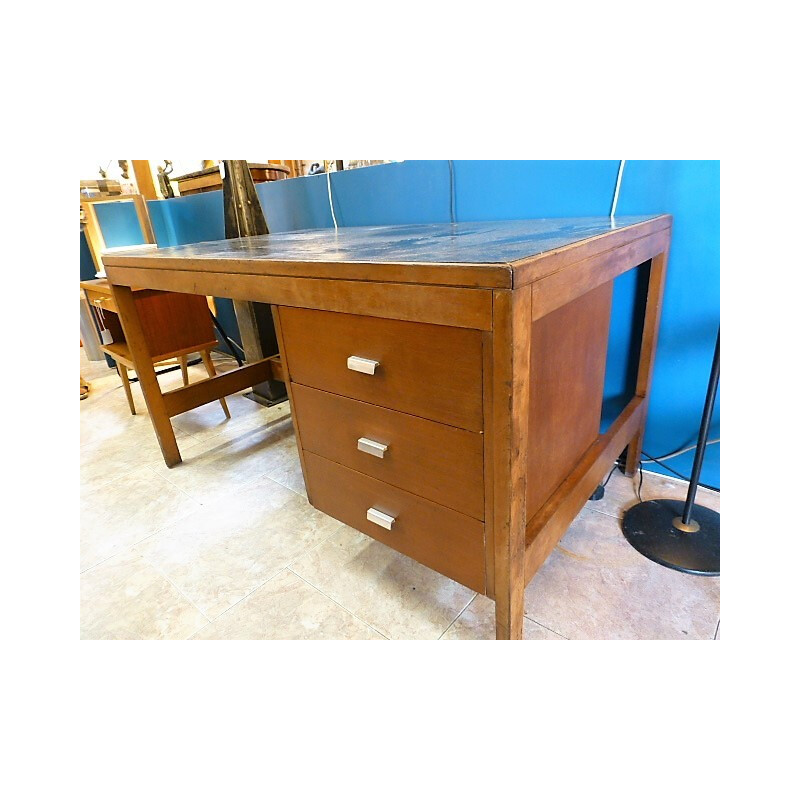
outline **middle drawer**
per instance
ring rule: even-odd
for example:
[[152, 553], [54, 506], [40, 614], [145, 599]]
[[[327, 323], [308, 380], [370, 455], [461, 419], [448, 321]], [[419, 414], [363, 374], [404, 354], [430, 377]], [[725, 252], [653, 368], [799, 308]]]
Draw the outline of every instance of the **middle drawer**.
[[294, 409], [303, 448], [333, 461], [480, 520], [484, 519], [483, 466], [483, 439], [482, 435], [293, 383]]

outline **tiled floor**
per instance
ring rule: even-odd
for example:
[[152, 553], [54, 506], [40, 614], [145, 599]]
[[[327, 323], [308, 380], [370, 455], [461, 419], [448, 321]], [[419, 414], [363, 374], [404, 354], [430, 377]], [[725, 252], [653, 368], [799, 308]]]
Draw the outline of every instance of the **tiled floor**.
[[[268, 409], [240, 395], [227, 398], [233, 418], [227, 422], [217, 402], [176, 417], [174, 423], [184, 463], [170, 470], [164, 467], [138, 383], [133, 388], [138, 414], [131, 416], [117, 375], [102, 364], [88, 364], [82, 352], [81, 371], [93, 387], [89, 398], [81, 402], [81, 637], [87, 639], [488, 639], [494, 636], [493, 602], [317, 511], [307, 504], [287, 403]], [[587, 505], [525, 592], [525, 639], [717, 639], [719, 624], [719, 579], [690, 576], [657, 566], [634, 551], [622, 537], [618, 518], [636, 500], [633, 482], [616, 473], [608, 484], [605, 499]], [[682, 497], [686, 484], [646, 472], [642, 498]], [[699, 502], [719, 509], [719, 494], [701, 489]], [[180, 385], [179, 370], [160, 378], [164, 387]], [[193, 380], [206, 376], [199, 366], [189, 369]], [[219, 360], [218, 369], [228, 369], [234, 362]]]

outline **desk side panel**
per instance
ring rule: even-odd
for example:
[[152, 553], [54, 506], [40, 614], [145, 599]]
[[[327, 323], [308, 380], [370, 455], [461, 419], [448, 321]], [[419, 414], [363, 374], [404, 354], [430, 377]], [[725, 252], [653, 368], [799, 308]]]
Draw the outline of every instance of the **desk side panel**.
[[599, 435], [613, 283], [608, 282], [533, 322], [531, 327], [529, 433], [527, 497], [526, 506], [529, 521], [558, 486], [569, 474]]

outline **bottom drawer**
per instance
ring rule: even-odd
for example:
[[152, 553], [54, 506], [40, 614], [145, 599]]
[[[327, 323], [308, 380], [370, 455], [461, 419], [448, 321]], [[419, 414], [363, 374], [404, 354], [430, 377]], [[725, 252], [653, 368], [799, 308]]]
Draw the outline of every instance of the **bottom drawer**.
[[485, 593], [484, 562], [484, 537], [483, 524], [477, 520], [305, 451], [304, 457], [308, 481], [309, 496], [316, 508], [404, 554], [478, 592]]

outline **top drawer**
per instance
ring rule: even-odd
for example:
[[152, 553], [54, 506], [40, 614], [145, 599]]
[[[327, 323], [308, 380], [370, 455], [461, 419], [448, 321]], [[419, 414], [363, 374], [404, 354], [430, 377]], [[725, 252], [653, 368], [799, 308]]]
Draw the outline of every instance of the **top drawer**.
[[291, 381], [473, 431], [482, 431], [482, 340], [480, 331], [346, 314], [285, 307], [280, 307], [279, 312], [288, 371]]
[[118, 313], [116, 305], [112, 296], [108, 294], [97, 292], [88, 289], [85, 291], [88, 303], [95, 308], [100, 308], [105, 311], [110, 311], [114, 313]]

